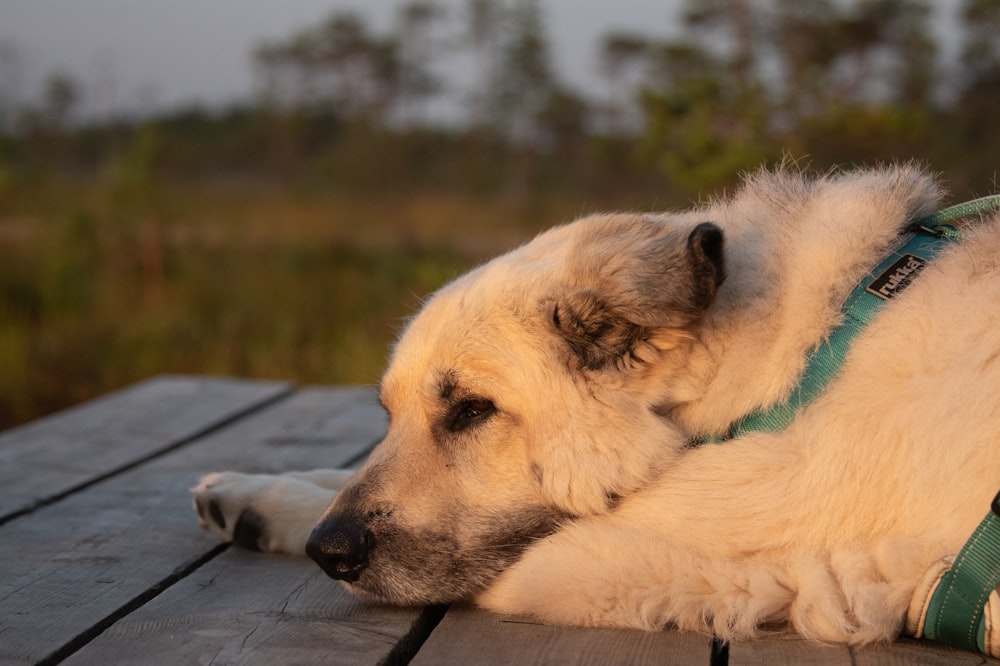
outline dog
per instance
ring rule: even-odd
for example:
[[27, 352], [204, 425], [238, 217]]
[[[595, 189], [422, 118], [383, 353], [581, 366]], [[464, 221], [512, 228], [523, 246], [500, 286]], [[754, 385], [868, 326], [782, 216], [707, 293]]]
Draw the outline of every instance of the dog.
[[210, 473], [193, 489], [199, 521], [210, 533], [253, 549], [306, 554], [358, 596], [406, 606], [469, 600], [496, 612], [564, 625], [705, 631], [726, 639], [750, 638], [775, 625], [787, 625], [806, 638], [854, 645], [891, 640], [913, 626], [931, 574], [963, 547], [1000, 485], [1000, 214], [986, 214], [945, 249], [857, 335], [834, 379], [781, 430], [749, 432], [717, 444], [735, 421], [789, 398], [813, 353], [841, 322], [843, 302], [873, 266], [896, 250], [907, 225], [939, 209], [943, 191], [936, 177], [914, 164], [811, 175], [784, 166], [747, 175], [735, 192], [681, 213], [595, 215], [552, 229], [446, 285], [425, 302], [396, 343], [378, 393], [390, 420], [387, 434], [358, 472], [321, 471], [273, 475]]

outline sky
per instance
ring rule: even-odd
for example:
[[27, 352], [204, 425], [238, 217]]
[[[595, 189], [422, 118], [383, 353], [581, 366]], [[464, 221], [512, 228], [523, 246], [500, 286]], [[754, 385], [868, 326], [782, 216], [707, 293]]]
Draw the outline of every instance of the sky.
[[[334, 11], [353, 10], [364, 16], [375, 33], [390, 31], [399, 0], [0, 0], [0, 102], [36, 98], [52, 72], [68, 73], [83, 89], [83, 109], [91, 116], [123, 113], [142, 114], [191, 105], [220, 106], [251, 98], [255, 87], [251, 53], [261, 41], [283, 39], [297, 30], [318, 23]], [[617, 29], [655, 36], [677, 35], [677, 14], [685, 0], [541, 0], [557, 71], [567, 85], [598, 98], [607, 83], [600, 78], [597, 52], [600, 36]], [[941, 35], [945, 61], [955, 61], [955, 12], [962, 0], [936, 0], [930, 3], [936, 13], [935, 24]], [[456, 25], [467, 0], [437, 0], [450, 14], [450, 25]]]
[[[285, 38], [298, 29], [315, 24], [336, 10], [357, 10], [377, 33], [390, 30], [399, 0], [21, 0], [0, 0], [0, 94], [25, 99], [37, 95], [49, 73], [67, 73], [84, 89], [83, 103], [92, 115], [120, 111], [143, 113], [194, 104], [217, 106], [248, 98], [254, 90], [251, 51], [261, 41]], [[557, 70], [569, 85], [585, 90], [598, 84], [597, 46], [600, 36], [615, 28], [653, 35], [669, 35], [676, 27], [675, 15], [683, 0], [541, 0]], [[465, 5], [465, 0], [437, 0], [456, 18]]]

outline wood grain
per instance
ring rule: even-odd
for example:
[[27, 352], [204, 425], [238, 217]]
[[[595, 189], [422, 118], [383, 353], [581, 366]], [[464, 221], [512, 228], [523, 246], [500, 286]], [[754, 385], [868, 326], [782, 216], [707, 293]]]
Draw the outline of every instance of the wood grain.
[[287, 383], [184, 377], [161, 377], [140, 383], [84, 405], [0, 434], [0, 523], [33, 507], [64, 495], [95, 480], [171, 448], [289, 392], [291, 387]]
[[412, 666], [437, 666], [441, 664], [474, 664], [481, 666], [507, 664], [530, 665], [534, 664], [611, 666], [617, 664], [702, 664], [709, 666], [712, 641], [704, 635], [667, 631], [654, 633], [605, 629], [563, 628], [506, 619], [485, 611], [469, 607], [460, 607], [450, 610], [411, 662]]
[[169, 655], [170, 664], [308, 664], [373, 665], [381, 662], [409, 632], [420, 615], [418, 611], [358, 602], [305, 558], [261, 555], [232, 548], [116, 624], [63, 663], [70, 664], [149, 664], [150, 655]]
[[979, 654], [950, 648], [928, 641], [907, 638], [899, 640], [889, 645], [875, 645], [852, 649], [855, 666], [974, 666], [982, 664], [1000, 665], [1000, 660], [989, 658]]
[[197, 527], [188, 490], [203, 472], [227, 468], [250, 471], [336, 466], [364, 454], [384, 428], [385, 421], [371, 391], [312, 389], [300, 392], [203, 439], [110, 478], [0, 527], [0, 661], [31, 662], [61, 652], [78, 637], [169, 580], [176, 572], [207, 556], [218, 544]]
[[949, 648], [927, 641], [903, 639], [887, 645], [872, 645], [853, 648], [837, 645], [825, 645], [805, 640], [789, 633], [752, 641], [740, 641], [730, 644], [729, 663], [733, 666], [794, 666], [800, 664], [830, 666], [842, 665], [849, 666], [973, 666], [983, 664], [1000, 664], [1000, 660], [988, 658], [978, 654]]
[[841, 665], [848, 666], [853, 665], [851, 652], [848, 647], [839, 645], [824, 645], [804, 640], [792, 634], [781, 634], [751, 641], [736, 641], [729, 645], [729, 663], [733, 666], [806, 666], [814, 665], [835, 666]]

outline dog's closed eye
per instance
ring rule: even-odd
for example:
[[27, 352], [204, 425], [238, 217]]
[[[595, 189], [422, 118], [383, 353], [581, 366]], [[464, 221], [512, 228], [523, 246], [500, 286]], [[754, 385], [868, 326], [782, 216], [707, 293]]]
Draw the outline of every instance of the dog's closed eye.
[[450, 409], [446, 421], [449, 432], [456, 433], [464, 431], [481, 424], [490, 418], [497, 410], [493, 402], [484, 398], [471, 398], [457, 403]]

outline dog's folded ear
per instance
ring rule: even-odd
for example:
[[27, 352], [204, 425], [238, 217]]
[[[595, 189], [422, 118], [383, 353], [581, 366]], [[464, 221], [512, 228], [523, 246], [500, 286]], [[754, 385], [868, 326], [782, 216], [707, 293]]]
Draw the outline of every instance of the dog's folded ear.
[[552, 310], [552, 323], [585, 369], [598, 370], [629, 356], [640, 342], [646, 341], [662, 330], [689, 331], [714, 301], [717, 290], [725, 278], [723, 233], [720, 228], [709, 222], [699, 224], [690, 230], [672, 228], [657, 222], [632, 218], [615, 234], [606, 226], [586, 236], [571, 259], [571, 272], [577, 285], [557, 301]]
[[689, 235], [687, 241], [687, 246], [693, 284], [692, 293], [692, 302], [700, 314], [709, 307], [714, 300], [718, 287], [725, 281], [724, 238], [722, 230], [713, 223], [703, 222], [695, 227]]

